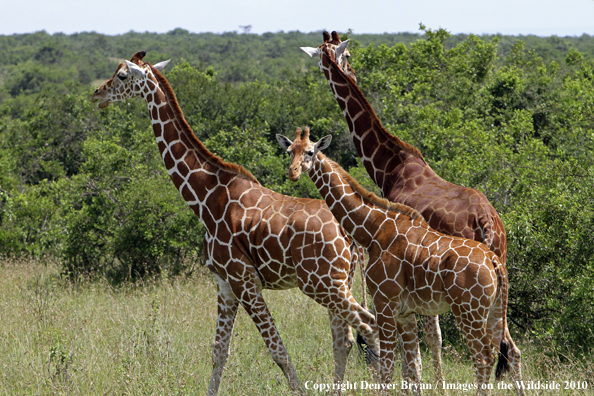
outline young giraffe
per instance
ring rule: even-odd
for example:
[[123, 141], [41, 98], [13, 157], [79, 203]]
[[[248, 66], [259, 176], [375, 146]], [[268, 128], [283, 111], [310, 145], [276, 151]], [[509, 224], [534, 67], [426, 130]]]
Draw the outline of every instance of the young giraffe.
[[[432, 227], [437, 231], [482, 242], [498, 255], [502, 264], [506, 265], [507, 243], [504, 226], [498, 214], [483, 193], [477, 190], [457, 185], [444, 180], [431, 169], [418, 149], [388, 132], [383, 126], [369, 103], [357, 85], [354, 71], [348, 62], [349, 55], [347, 48], [348, 40], [342, 42], [338, 34], [334, 31], [331, 36], [324, 31], [324, 43], [317, 48], [301, 47], [309, 56], [319, 56], [319, 68], [324, 74], [345, 117], [357, 152], [369, 175], [382, 192], [383, 197], [391, 201], [405, 204], [419, 211]], [[435, 371], [438, 378], [443, 379], [441, 364], [441, 333], [437, 316], [428, 316], [425, 322], [425, 332], [427, 341], [431, 348]]]
[[342, 381], [349, 352], [354, 342], [350, 326], [354, 327], [374, 351], [379, 351], [376, 319], [354, 299], [350, 291], [359, 249], [337, 222], [322, 200], [294, 198], [276, 193], [260, 185], [250, 172], [240, 166], [226, 162], [209, 152], [193, 133], [186, 121], [168, 82], [160, 72], [168, 61], [152, 65], [142, 61], [146, 52], [138, 52], [128, 61], [119, 65], [114, 76], [93, 93], [93, 102], [100, 101], [99, 108], [106, 108], [110, 102], [122, 101], [138, 96], [143, 97], [147, 104], [156, 140], [169, 175], [185, 200], [207, 229], [204, 241], [208, 268], [215, 274], [218, 288], [218, 319], [212, 355], [213, 367], [208, 394], [217, 395], [222, 372], [228, 357], [231, 335], [239, 303], [248, 312], [261, 334], [276, 364], [282, 369], [293, 391], [304, 392], [293, 366], [262, 295], [262, 289], [284, 289], [299, 287], [301, 291], [328, 309], [331, 322], [335, 363], [335, 381]]
[[[373, 300], [380, 333], [380, 375], [385, 385], [391, 382], [395, 366], [396, 333], [398, 334], [402, 350], [402, 380], [409, 382], [416, 395], [421, 393], [421, 366], [415, 314], [437, 315], [451, 310], [465, 337], [472, 356], [477, 379], [477, 394], [489, 394], [489, 383], [493, 360], [492, 346], [501, 351], [496, 373], [497, 379], [509, 368], [516, 380], [521, 381], [521, 353], [509, 336], [506, 320], [508, 285], [506, 268], [495, 253], [478, 241], [448, 235], [433, 230], [418, 211], [405, 205], [380, 198], [365, 190], [343, 169], [320, 152], [330, 144], [331, 134], [314, 144], [309, 139], [309, 129], [306, 128], [304, 137], [300, 139], [300, 129], [294, 142], [279, 134], [277, 139], [293, 158], [288, 176], [294, 181], [298, 180], [302, 170], [308, 173], [334, 215], [345, 229], [369, 254], [366, 278]], [[517, 386], [516, 393], [523, 396], [524, 391]]]

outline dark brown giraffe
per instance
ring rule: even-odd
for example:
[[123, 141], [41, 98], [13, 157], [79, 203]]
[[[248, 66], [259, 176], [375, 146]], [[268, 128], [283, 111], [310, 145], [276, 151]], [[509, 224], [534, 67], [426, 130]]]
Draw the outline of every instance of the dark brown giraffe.
[[353, 70], [348, 61], [349, 54], [346, 46], [349, 40], [342, 42], [337, 32], [332, 32], [332, 37], [325, 31], [323, 44], [319, 48], [301, 47], [310, 56], [319, 55], [319, 67], [326, 77], [346, 119], [356, 150], [370, 176], [379, 187], [383, 196], [391, 201], [404, 203], [419, 211], [433, 228], [441, 232], [483, 242], [505, 262], [507, 253], [505, 229], [497, 213], [482, 192], [467, 187], [459, 186], [444, 180], [435, 173], [427, 163], [418, 149], [388, 132], [383, 126], [369, 103], [357, 85]]
[[[494, 360], [493, 347], [501, 352], [496, 374], [497, 380], [505, 370], [510, 369], [514, 380], [521, 381], [521, 354], [509, 334], [506, 321], [508, 289], [507, 271], [497, 255], [480, 242], [470, 239], [452, 236], [433, 230], [418, 211], [403, 204], [391, 202], [368, 192], [337, 164], [319, 152], [330, 145], [331, 134], [316, 143], [309, 141], [309, 129], [301, 139], [299, 132], [294, 142], [278, 134], [277, 139], [292, 157], [289, 176], [293, 181], [298, 180], [302, 170], [307, 172], [334, 215], [345, 229], [369, 254], [366, 278], [372, 296], [380, 333], [380, 373], [384, 384], [391, 383], [395, 367], [395, 351], [398, 335], [402, 350], [402, 379], [410, 384], [415, 394], [421, 394], [421, 361], [419, 352], [415, 314], [436, 315], [451, 310], [464, 335], [472, 356], [477, 380], [477, 394], [484, 395], [490, 394], [490, 376]], [[516, 384], [516, 394], [524, 395], [523, 388]]]
[[[379, 188], [384, 198], [391, 201], [405, 204], [419, 211], [432, 227], [437, 231], [482, 242], [500, 257], [501, 264], [506, 265], [507, 243], [504, 226], [497, 212], [482, 192], [474, 189], [453, 184], [443, 179], [433, 171], [418, 149], [388, 132], [384, 127], [371, 106], [357, 85], [353, 70], [348, 62], [347, 41], [342, 42], [337, 32], [332, 32], [332, 36], [324, 32], [324, 43], [317, 48], [301, 47], [309, 56], [319, 56], [319, 68], [324, 74], [345, 117], [357, 152], [369, 175]], [[425, 318], [425, 332], [432, 351], [437, 376], [441, 379], [441, 333], [437, 316]]]
[[204, 241], [208, 268], [214, 273], [218, 288], [218, 317], [212, 357], [213, 368], [208, 395], [217, 394], [223, 369], [227, 360], [235, 316], [241, 303], [256, 325], [276, 364], [282, 369], [292, 390], [304, 392], [262, 295], [262, 289], [284, 289], [299, 287], [301, 291], [328, 309], [332, 328], [335, 363], [335, 381], [342, 381], [348, 354], [354, 342], [350, 326], [351, 324], [375, 351], [379, 350], [376, 324], [373, 315], [359, 305], [351, 293], [352, 280], [359, 251], [358, 247], [340, 226], [322, 200], [294, 198], [276, 193], [264, 187], [243, 167], [227, 162], [209, 152], [193, 133], [186, 121], [169, 84], [160, 72], [168, 62], [162, 62], [153, 66], [142, 61], [145, 52], [139, 52], [128, 61], [119, 65], [113, 77], [95, 91], [92, 101], [99, 101], [99, 108], [105, 108], [112, 102], [121, 101], [140, 96], [146, 101], [152, 122], [155, 137], [168, 173], [185, 200], [207, 229]]

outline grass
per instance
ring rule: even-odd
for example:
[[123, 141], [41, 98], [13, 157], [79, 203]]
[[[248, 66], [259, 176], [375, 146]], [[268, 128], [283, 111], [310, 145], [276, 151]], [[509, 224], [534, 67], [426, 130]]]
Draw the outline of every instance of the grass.
[[[216, 315], [216, 286], [206, 270], [189, 279], [167, 279], [113, 289], [105, 282], [73, 284], [60, 278], [55, 263], [25, 262], [5, 262], [0, 265], [0, 395], [203, 395], [207, 392], [211, 369], [211, 351]], [[265, 297], [301, 380], [311, 385], [332, 384], [333, 363], [331, 340], [327, 312], [295, 289], [281, 292], [265, 291]], [[274, 364], [255, 327], [245, 312], [240, 309], [233, 334], [230, 357], [221, 384], [220, 395], [278, 395], [288, 393], [288, 385], [279, 368]], [[529, 391], [528, 394], [543, 395], [571, 394], [594, 395], [594, 364], [569, 357], [562, 362], [549, 357], [529, 342], [520, 345], [524, 358], [524, 380], [556, 381], [563, 389], [565, 381], [588, 382], [588, 390], [563, 390]], [[470, 361], [450, 347], [444, 353], [444, 370], [448, 383], [472, 384], [474, 379]], [[345, 379], [360, 386], [360, 381], [375, 382], [354, 350], [350, 358]], [[434, 380], [430, 358], [424, 351], [424, 381], [429, 384]], [[373, 390], [346, 390], [345, 395], [376, 394]], [[442, 392], [446, 395], [463, 394], [460, 390]], [[514, 394], [496, 389], [493, 394]], [[308, 394], [321, 394], [312, 389]], [[439, 394], [435, 390], [424, 394]], [[401, 380], [397, 371], [395, 381]]]

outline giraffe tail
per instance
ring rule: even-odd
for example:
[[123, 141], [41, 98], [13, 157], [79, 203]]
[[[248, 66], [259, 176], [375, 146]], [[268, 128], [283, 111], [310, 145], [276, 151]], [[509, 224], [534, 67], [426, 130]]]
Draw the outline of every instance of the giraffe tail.
[[366, 364], [369, 366], [375, 367], [379, 362], [379, 356], [378, 354], [360, 334], [357, 334], [356, 342], [359, 350], [362, 355], [364, 355]]
[[496, 375], [496, 380], [499, 381], [501, 380], [501, 376], [508, 370], [508, 355], [509, 343], [502, 339], [500, 343], [500, 347], [498, 363], [497, 363], [495, 375]]
[[492, 243], [493, 245], [495, 231], [494, 226], [494, 220], [490, 212], [490, 208], [482, 204], [481, 203], [477, 221], [482, 233], [482, 241], [490, 250]]
[[496, 262], [497, 266], [496, 269], [498, 285], [500, 310], [502, 323], [502, 330], [501, 328], [502, 335], [499, 348], [498, 360], [495, 373], [497, 382], [501, 380], [501, 376], [507, 372], [509, 368], [508, 363], [509, 360], [508, 355], [510, 344], [506, 339], [508, 333], [507, 328], [507, 317], [506, 319], [507, 311], [508, 287], [507, 271], [506, 267], [497, 260]]

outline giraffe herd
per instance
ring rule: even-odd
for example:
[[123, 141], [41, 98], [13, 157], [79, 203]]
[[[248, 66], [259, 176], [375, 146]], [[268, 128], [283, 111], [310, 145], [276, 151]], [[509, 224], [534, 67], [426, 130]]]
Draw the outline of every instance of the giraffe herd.
[[[158, 147], [168, 173], [179, 192], [205, 226], [204, 250], [207, 266], [216, 278], [218, 316], [212, 355], [213, 367], [208, 394], [216, 396], [228, 356], [234, 320], [241, 304], [258, 329], [275, 363], [281, 368], [293, 393], [305, 393], [262, 295], [262, 289], [282, 290], [296, 287], [328, 310], [332, 332], [336, 383], [342, 383], [353, 340], [352, 327], [367, 345], [368, 362], [383, 384], [391, 384], [396, 361], [395, 350], [399, 342], [402, 356], [402, 378], [412, 383], [414, 394], [421, 394], [421, 362], [415, 314], [427, 315], [425, 331], [434, 361], [436, 379], [443, 380], [441, 361], [441, 337], [437, 315], [451, 309], [471, 351], [477, 382], [477, 394], [489, 394], [489, 384], [495, 352], [499, 352], [496, 380], [507, 370], [513, 379], [521, 380], [520, 352], [509, 335], [506, 318], [508, 288], [505, 229], [496, 211], [481, 192], [447, 182], [434, 173], [416, 148], [387, 133], [358, 87], [346, 45], [335, 32], [324, 32], [324, 43], [318, 48], [302, 47], [311, 56], [318, 56], [320, 69], [326, 77], [346, 119], [356, 150], [369, 174], [385, 198], [378, 197], [364, 190], [349, 174], [320, 152], [330, 144], [330, 135], [315, 143], [309, 141], [309, 129], [297, 129], [294, 141], [277, 134], [277, 139], [292, 157], [289, 178], [296, 181], [303, 171], [309, 174], [325, 200], [296, 198], [276, 193], [260, 185], [253, 175], [240, 165], [229, 163], [209, 152], [188, 126], [171, 86], [161, 73], [168, 61], [152, 64], [143, 61], [146, 52], [139, 52], [119, 66], [112, 77], [94, 92], [92, 99], [100, 108], [138, 96], [146, 101]], [[356, 265], [363, 265], [363, 247], [370, 258], [364, 277], [373, 300], [375, 315], [358, 303], [351, 293]], [[524, 394], [518, 385], [515, 393]]]

